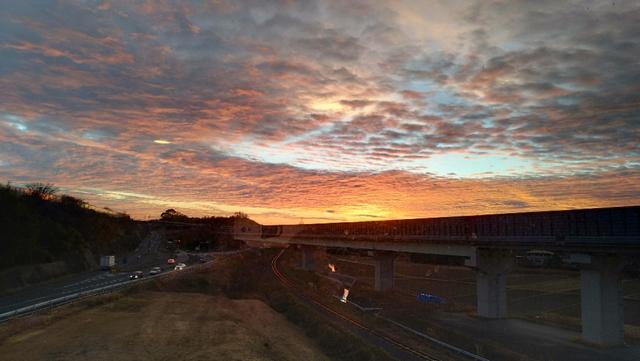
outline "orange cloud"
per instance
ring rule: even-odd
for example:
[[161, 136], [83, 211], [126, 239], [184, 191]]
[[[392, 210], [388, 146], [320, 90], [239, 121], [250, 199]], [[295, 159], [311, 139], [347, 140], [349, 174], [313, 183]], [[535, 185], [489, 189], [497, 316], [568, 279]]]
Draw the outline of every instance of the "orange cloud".
[[636, 36], [638, 4], [632, 3], [594, 9], [588, 15], [578, 8], [549, 3], [532, 8], [524, 4], [487, 3], [482, 6], [443, 3], [424, 13], [424, 5], [394, 2], [361, 4], [338, 2], [317, 6], [303, 2], [262, 2], [222, 1], [175, 4], [170, 1], [35, 4], [19, 1], [0, 15], [0, 91], [0, 180], [22, 183], [36, 181], [51, 182], [98, 205], [129, 212], [136, 217], [156, 216], [165, 208], [178, 208], [191, 215], [224, 214], [242, 210], [264, 223], [383, 219], [638, 204], [640, 163], [638, 110], [640, 41]]

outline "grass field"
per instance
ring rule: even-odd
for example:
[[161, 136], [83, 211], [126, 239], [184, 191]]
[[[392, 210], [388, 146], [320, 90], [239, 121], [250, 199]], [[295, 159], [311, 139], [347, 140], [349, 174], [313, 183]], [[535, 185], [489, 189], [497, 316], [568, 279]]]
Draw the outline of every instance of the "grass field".
[[145, 360], [291, 360], [324, 360], [329, 359], [300, 330], [259, 300], [233, 300], [220, 296], [211, 296], [192, 293], [187, 295], [178, 293], [142, 291], [99, 306], [68, 315], [49, 324], [25, 329], [4, 339], [0, 348], [0, 354], [7, 360]]

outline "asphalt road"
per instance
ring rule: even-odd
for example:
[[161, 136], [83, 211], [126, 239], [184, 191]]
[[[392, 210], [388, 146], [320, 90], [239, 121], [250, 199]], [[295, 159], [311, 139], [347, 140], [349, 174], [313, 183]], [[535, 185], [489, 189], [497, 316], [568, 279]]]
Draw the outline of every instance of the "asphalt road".
[[112, 285], [129, 281], [129, 273], [115, 274], [104, 271], [95, 271], [70, 276], [53, 281], [27, 287], [13, 293], [0, 296], [0, 314], [6, 313], [14, 310], [61, 297], [110, 285]]
[[[107, 271], [92, 271], [68, 276], [64, 278], [27, 287], [12, 293], [0, 295], [0, 320], [7, 318], [2, 316], [3, 314], [42, 303], [81, 293], [86, 293], [95, 290], [99, 290], [104, 287], [122, 285], [132, 282], [129, 277], [132, 272], [111, 273]], [[171, 271], [173, 266], [165, 265], [159, 265], [162, 269], [162, 274]], [[149, 269], [140, 269], [145, 273], [145, 277], [149, 277]]]
[[[167, 265], [166, 261], [169, 257], [173, 257], [172, 253], [163, 249], [161, 245], [165, 238], [160, 232], [150, 232], [131, 254], [127, 256], [128, 263], [122, 263], [120, 258], [118, 267], [123, 271], [118, 273], [111, 273], [107, 271], [95, 271], [79, 273], [54, 280], [32, 285], [10, 293], [0, 294], [0, 321], [6, 318], [2, 314], [41, 303], [80, 293], [87, 292], [109, 286], [130, 283], [129, 276], [133, 271], [142, 270], [147, 276], [150, 269], [155, 266], [159, 266], [164, 272], [173, 269], [173, 265]], [[189, 255], [184, 252], [178, 252], [175, 258], [178, 263], [188, 263]]]
[[[88, 292], [109, 286], [123, 285], [132, 281], [129, 278], [130, 272], [111, 273], [107, 271], [93, 271], [67, 276], [63, 278], [30, 286], [8, 294], [0, 294], [0, 315], [37, 304], [84, 292]], [[143, 266], [139, 264], [138, 266], [128, 265], [133, 269], [145, 272], [145, 277], [148, 277], [148, 272], [152, 267], [157, 266], [161, 268], [163, 273], [169, 272], [173, 269], [173, 265], [166, 265], [166, 258], [162, 255], [157, 255], [151, 264], [148, 259]], [[185, 263], [188, 267], [190, 258], [194, 259], [200, 256], [207, 256], [211, 258], [216, 256], [234, 254], [245, 250], [236, 250], [238, 251], [220, 252], [213, 252], [194, 254], [189, 254], [185, 252], [178, 252], [176, 259], [177, 263]], [[0, 322], [5, 318], [0, 317]]]

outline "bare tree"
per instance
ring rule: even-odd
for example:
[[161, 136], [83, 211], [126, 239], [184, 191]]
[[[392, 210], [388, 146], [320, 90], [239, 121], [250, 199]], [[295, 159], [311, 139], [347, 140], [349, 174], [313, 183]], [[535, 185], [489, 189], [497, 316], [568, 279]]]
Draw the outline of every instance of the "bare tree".
[[27, 190], [27, 194], [45, 200], [50, 200], [54, 199], [57, 192], [58, 188], [48, 183], [47, 184], [43, 183], [32, 183], [24, 185]]

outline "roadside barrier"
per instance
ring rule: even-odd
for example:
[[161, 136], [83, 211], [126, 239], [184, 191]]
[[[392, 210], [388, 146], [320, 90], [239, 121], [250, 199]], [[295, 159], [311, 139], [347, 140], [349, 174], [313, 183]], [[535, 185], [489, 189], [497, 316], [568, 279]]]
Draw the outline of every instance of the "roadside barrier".
[[179, 271], [170, 271], [133, 280], [125, 280], [121, 282], [84, 291], [70, 294], [49, 300], [40, 302], [0, 314], [0, 324], [17, 317], [29, 315], [39, 311], [50, 310], [57, 307], [98, 295], [109, 293], [119, 289], [125, 288], [143, 282], [147, 282], [157, 278], [173, 275], [189, 273], [200, 269], [211, 264], [213, 260], [207, 262], [193, 265]]

